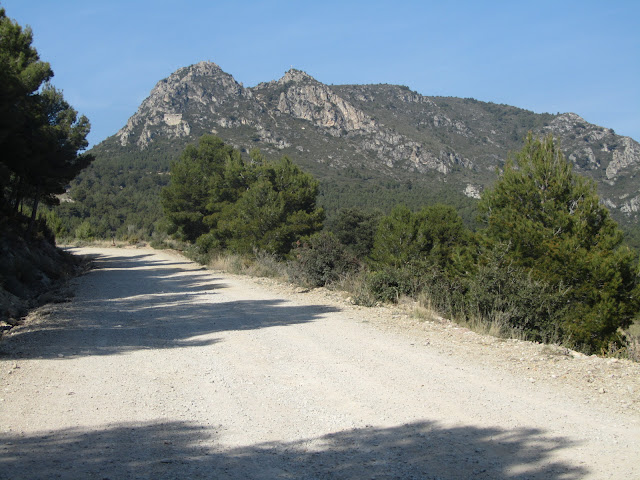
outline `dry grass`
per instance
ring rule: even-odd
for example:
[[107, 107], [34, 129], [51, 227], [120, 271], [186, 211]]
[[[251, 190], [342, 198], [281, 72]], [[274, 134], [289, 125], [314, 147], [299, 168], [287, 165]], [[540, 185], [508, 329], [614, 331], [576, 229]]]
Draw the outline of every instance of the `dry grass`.
[[640, 320], [638, 320], [630, 326], [628, 330], [624, 332], [625, 334], [625, 344], [624, 349], [626, 358], [636, 362], [640, 362]]
[[446, 320], [434, 309], [433, 309], [428, 301], [418, 301], [411, 297], [405, 296], [401, 296], [398, 300], [398, 304], [403, 307], [409, 312], [411, 317], [422, 322], [442, 322]]
[[[469, 318], [451, 318], [455, 323], [476, 333], [483, 335], [487, 335], [499, 338], [505, 338], [521, 340], [527, 340], [526, 336], [523, 331], [509, 326], [507, 322], [496, 315], [491, 321], [477, 317]], [[432, 303], [428, 295], [423, 293], [415, 304], [413, 311], [413, 317], [423, 321], [437, 321], [442, 322], [444, 319], [437, 310], [432, 307]]]
[[626, 352], [627, 358], [635, 362], [640, 362], [640, 335], [636, 335], [627, 339], [626, 344]]
[[212, 256], [207, 265], [207, 267], [213, 270], [217, 270], [235, 274], [242, 274], [246, 269], [248, 265], [245, 259], [237, 255], [231, 254], [218, 254], [213, 256]]
[[287, 279], [286, 265], [281, 262], [273, 255], [257, 251], [253, 257], [228, 253], [221, 253], [214, 256], [209, 261], [207, 266], [214, 270], [218, 270], [240, 275], [283, 279]]
[[340, 290], [349, 294], [351, 303], [358, 305], [369, 307], [372, 307], [378, 304], [377, 300], [375, 298], [371, 293], [366, 280], [366, 274], [362, 271], [350, 272], [340, 277], [338, 281], [334, 283], [331, 287], [336, 290]]
[[460, 325], [482, 335], [488, 335], [500, 338], [507, 338], [521, 340], [526, 340], [526, 339], [522, 331], [512, 328], [507, 325], [499, 318], [494, 318], [489, 321], [475, 317], [473, 318], [455, 321]]

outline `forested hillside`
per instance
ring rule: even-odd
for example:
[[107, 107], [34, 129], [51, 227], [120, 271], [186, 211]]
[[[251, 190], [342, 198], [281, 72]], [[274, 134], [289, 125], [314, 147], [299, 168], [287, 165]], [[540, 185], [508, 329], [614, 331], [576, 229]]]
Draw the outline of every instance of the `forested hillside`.
[[284, 155], [320, 181], [319, 202], [330, 220], [341, 207], [357, 206], [387, 212], [400, 202], [416, 208], [439, 201], [457, 207], [468, 226], [474, 223], [476, 203], [481, 191], [494, 182], [510, 152], [519, 151], [528, 132], [554, 135], [576, 172], [595, 179], [601, 199], [628, 232], [637, 232], [640, 194], [636, 176], [640, 165], [640, 146], [634, 140], [616, 135], [612, 130], [587, 123], [576, 114], [538, 114], [514, 107], [451, 97], [425, 97], [401, 85], [324, 85], [298, 69], [289, 71], [279, 80], [245, 88], [215, 64], [205, 62], [181, 69], [159, 83], [128, 122], [118, 133], [91, 149], [97, 161], [72, 184], [60, 213], [64, 233], [72, 235], [82, 223], [84, 234], [147, 237], [155, 232], [160, 215], [158, 191], [167, 183], [170, 164], [188, 144], [195, 144], [200, 135], [212, 133], [241, 152], [246, 159], [252, 149], [259, 148], [266, 158], [274, 160]]

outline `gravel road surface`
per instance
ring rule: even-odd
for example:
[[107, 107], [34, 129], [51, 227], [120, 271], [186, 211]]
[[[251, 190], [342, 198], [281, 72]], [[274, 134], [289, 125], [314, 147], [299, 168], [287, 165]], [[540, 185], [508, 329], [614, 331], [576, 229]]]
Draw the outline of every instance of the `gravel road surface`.
[[351, 305], [338, 294], [320, 289], [307, 291], [265, 279], [253, 279], [209, 271], [173, 253], [141, 249], [75, 248], [72, 252], [93, 258], [96, 268], [75, 280], [75, 296], [71, 302], [44, 306], [0, 341], [0, 479], [189, 479], [193, 478], [278, 479], [640, 479], [640, 366], [626, 361], [583, 356], [560, 348], [481, 336], [444, 321], [419, 321], [400, 308], [364, 308]]

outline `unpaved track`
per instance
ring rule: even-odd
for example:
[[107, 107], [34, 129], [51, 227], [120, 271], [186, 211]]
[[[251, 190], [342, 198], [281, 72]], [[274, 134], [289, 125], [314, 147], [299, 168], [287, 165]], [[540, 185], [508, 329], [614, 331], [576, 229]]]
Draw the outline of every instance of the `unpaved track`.
[[634, 407], [620, 410], [586, 397], [581, 389], [539, 380], [467, 353], [461, 343], [448, 344], [444, 334], [428, 342], [375, 321], [374, 309], [361, 309], [281, 289], [276, 296], [273, 289], [254, 280], [208, 272], [178, 256], [149, 249], [75, 249], [77, 253], [94, 256], [98, 268], [77, 279], [76, 298], [71, 303], [52, 305], [0, 342], [0, 478], [145, 478], [279, 478], [572, 479], [640, 479], [640, 417]]

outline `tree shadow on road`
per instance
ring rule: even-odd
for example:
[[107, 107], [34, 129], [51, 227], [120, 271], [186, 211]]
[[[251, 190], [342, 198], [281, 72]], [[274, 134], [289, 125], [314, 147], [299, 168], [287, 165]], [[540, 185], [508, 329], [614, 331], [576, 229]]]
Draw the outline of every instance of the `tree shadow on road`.
[[222, 293], [227, 286], [211, 272], [184, 267], [190, 263], [152, 261], [144, 255], [129, 257], [95, 257], [94, 261], [99, 268], [91, 271], [82, 278], [84, 294], [69, 304], [53, 309], [51, 315], [24, 328], [17, 329], [0, 343], [0, 354], [6, 357], [21, 358], [54, 358], [65, 359], [88, 355], [110, 355], [150, 348], [181, 348], [209, 345], [220, 340], [215, 334], [226, 331], [256, 329], [304, 323], [316, 320], [338, 308], [320, 305], [304, 306], [293, 305], [283, 300], [224, 300]]
[[63, 430], [40, 435], [25, 436], [0, 434], [0, 478], [12, 479], [43, 478], [127, 478], [146, 479], [185, 478], [266, 479], [527, 479], [566, 480], [582, 478], [589, 473], [586, 467], [556, 459], [570, 457], [570, 452], [562, 451], [575, 447], [576, 443], [566, 438], [550, 437], [538, 429], [519, 429], [481, 428], [470, 426], [447, 428], [432, 422], [424, 421], [388, 428], [361, 428], [289, 442], [260, 443], [244, 447], [226, 448], [218, 440], [226, 428], [223, 424], [211, 429], [184, 422], [174, 422], [158, 424], [126, 424], [93, 431]]

